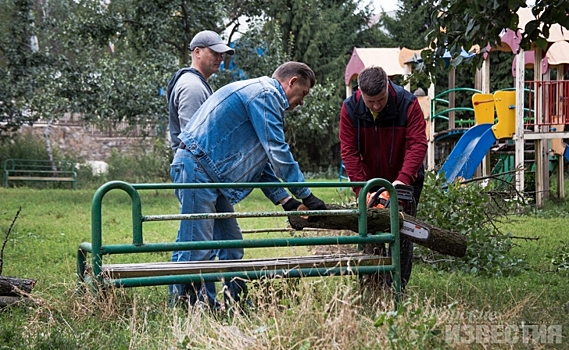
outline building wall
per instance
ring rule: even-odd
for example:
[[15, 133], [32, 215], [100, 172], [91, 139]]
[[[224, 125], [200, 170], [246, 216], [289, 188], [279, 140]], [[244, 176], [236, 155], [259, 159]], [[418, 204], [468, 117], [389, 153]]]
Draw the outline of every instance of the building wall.
[[[53, 149], [59, 149], [62, 153], [81, 157], [88, 161], [106, 161], [110, 158], [112, 150], [115, 149], [121, 153], [132, 154], [139, 154], [142, 152], [151, 152], [154, 143], [154, 139], [150, 137], [140, 137], [118, 136], [109, 137], [90, 130], [81, 125], [56, 125], [52, 126], [50, 135], [51, 145]], [[36, 124], [32, 126], [22, 126], [19, 132], [23, 135], [30, 135], [43, 139], [47, 124]]]

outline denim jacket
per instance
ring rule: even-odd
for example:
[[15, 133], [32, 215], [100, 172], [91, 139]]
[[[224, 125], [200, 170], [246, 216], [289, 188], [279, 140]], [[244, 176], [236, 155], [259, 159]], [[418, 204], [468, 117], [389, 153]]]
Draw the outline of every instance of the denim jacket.
[[[304, 177], [286, 142], [283, 126], [285, 111], [289, 106], [285, 93], [278, 80], [267, 77], [263, 77], [230, 83], [212, 95], [196, 112], [178, 137], [186, 144], [186, 149], [195, 156], [214, 182], [224, 183], [247, 182], [280, 182], [279, 178], [286, 182], [305, 182]], [[252, 189], [221, 189], [225, 196], [234, 204], [242, 200], [250, 193]], [[289, 195], [283, 188], [262, 189], [266, 196], [275, 203]], [[311, 194], [309, 188], [289, 188], [297, 198], [305, 198]]]

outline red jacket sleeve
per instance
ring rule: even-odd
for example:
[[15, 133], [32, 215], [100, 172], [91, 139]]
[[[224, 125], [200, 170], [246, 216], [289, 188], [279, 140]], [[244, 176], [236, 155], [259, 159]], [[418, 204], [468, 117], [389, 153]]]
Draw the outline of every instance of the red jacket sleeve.
[[403, 166], [396, 179], [406, 184], [410, 185], [416, 180], [418, 172], [423, 162], [427, 152], [426, 124], [423, 113], [418, 100], [416, 98], [412, 103], [408, 110], [405, 151]]
[[[362, 160], [358, 148], [357, 129], [353, 124], [346, 109], [345, 103], [343, 103], [340, 114], [339, 136], [341, 149], [341, 157], [350, 181], [366, 181], [367, 178], [362, 165]], [[361, 188], [353, 188], [354, 192], [358, 195]]]

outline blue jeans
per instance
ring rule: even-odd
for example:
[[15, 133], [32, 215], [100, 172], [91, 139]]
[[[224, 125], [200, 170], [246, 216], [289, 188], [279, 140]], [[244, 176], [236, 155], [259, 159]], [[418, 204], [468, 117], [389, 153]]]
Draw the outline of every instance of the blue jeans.
[[[242, 234], [235, 217], [226, 219], [211, 219], [181, 220], [176, 242], [190, 242], [220, 240], [242, 240]], [[219, 189], [180, 189], [175, 192], [181, 204], [181, 213], [203, 213], [234, 212], [234, 207]], [[172, 181], [176, 183], [212, 183], [211, 179], [191, 153], [184, 150], [178, 150], [171, 166], [170, 173]], [[170, 298], [175, 300], [181, 296], [188, 296], [192, 304], [197, 301], [208, 302], [211, 307], [217, 305], [215, 282], [206, 282], [205, 283], [179, 284], [169, 285]], [[231, 260], [242, 259], [244, 252], [242, 248], [230, 248], [232, 249], [209, 250], [174, 251], [172, 255], [172, 262], [185, 261], [196, 261], [215, 260], [217, 254], [220, 260]], [[244, 288], [244, 284], [237, 281], [224, 281], [224, 288], [228, 297], [239, 301], [239, 294]]]

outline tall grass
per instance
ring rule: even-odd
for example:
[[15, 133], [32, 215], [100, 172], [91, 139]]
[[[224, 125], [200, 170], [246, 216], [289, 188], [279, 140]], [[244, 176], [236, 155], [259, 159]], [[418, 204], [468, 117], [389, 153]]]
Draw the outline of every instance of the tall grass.
[[[567, 204], [562, 203], [543, 212], [518, 217], [500, 227], [514, 236], [539, 239], [516, 239], [510, 254], [522, 257], [528, 262], [527, 270], [513, 277], [478, 277], [465, 273], [436, 271], [417, 260], [400, 309], [394, 311], [390, 293], [361, 291], [356, 276], [260, 281], [249, 282], [250, 295], [254, 308], [236, 308], [216, 313], [197, 307], [168, 308], [166, 286], [108, 290], [103, 293], [76, 293], [75, 255], [79, 242], [90, 241], [90, 206], [93, 190], [73, 190], [14, 188], [0, 191], [0, 239], [4, 236], [19, 206], [22, 211], [8, 239], [4, 255], [4, 275], [38, 279], [29, 304], [0, 310], [0, 348], [14, 349], [337, 349], [530, 348], [567, 348], [568, 312], [567, 275], [555, 269], [548, 256], [555, 254], [560, 241], [568, 241], [566, 234], [567, 216], [554, 215], [548, 216], [546, 212], [567, 211]], [[465, 337], [458, 343], [448, 331], [453, 327], [476, 326], [484, 330], [501, 325], [562, 325], [564, 337], [561, 344], [543, 344], [521, 339], [514, 343], [484, 341], [483, 337], [470, 344]], [[103, 236], [109, 242], [131, 242], [130, 200], [126, 194], [111, 192], [104, 197]], [[179, 205], [171, 191], [142, 191], [143, 215], [178, 213]], [[154, 242], [174, 241], [178, 223], [168, 221], [150, 224], [144, 228], [145, 239]], [[237, 206], [238, 211], [283, 210], [272, 205], [258, 190]], [[287, 227], [283, 218], [239, 219], [242, 229]], [[169, 253], [114, 257], [118, 261], [168, 261]], [[316, 188], [315, 193], [327, 202], [344, 202], [348, 200], [346, 193]], [[249, 257], [296, 252], [252, 249], [245, 252]], [[273, 235], [290, 235], [289, 231]]]

